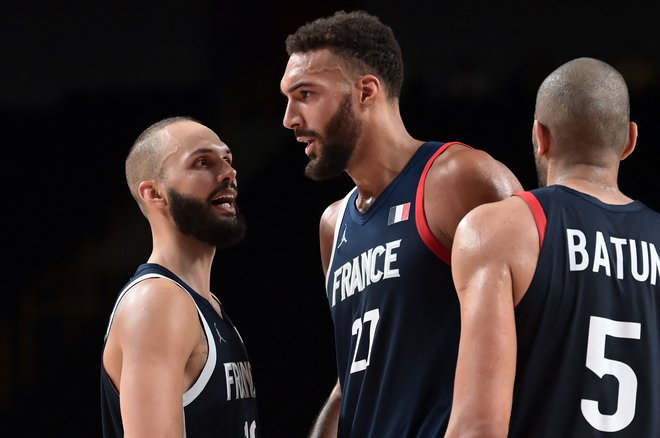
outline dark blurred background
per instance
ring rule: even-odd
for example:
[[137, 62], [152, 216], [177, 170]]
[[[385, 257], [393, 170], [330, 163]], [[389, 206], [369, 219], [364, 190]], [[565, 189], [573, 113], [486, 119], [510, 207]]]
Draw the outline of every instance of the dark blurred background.
[[597, 57], [617, 67], [629, 83], [633, 119], [638, 122], [640, 134], [636, 152], [622, 163], [621, 190], [659, 209], [655, 148], [659, 145], [658, 103], [660, 98], [660, 33], [658, 8], [652, 1], [544, 2], [408, 1], [399, 5], [377, 1], [320, 1], [260, 1], [111, 1], [4, 2], [0, 16], [0, 112], [3, 160], [2, 185], [9, 199], [2, 208], [3, 292], [0, 308], [0, 417], [3, 436], [36, 437], [100, 437], [99, 374], [103, 336], [116, 293], [150, 252], [150, 231], [124, 184], [123, 158], [137, 135], [150, 124], [170, 115], [191, 115], [215, 130], [233, 150], [241, 191], [239, 202], [250, 226], [244, 243], [218, 254], [212, 279], [215, 290], [244, 337], [253, 365], [261, 412], [262, 437], [303, 437], [335, 381], [334, 346], [318, 251], [318, 222], [324, 207], [344, 194], [351, 185], [348, 176], [321, 184], [304, 178], [304, 149], [281, 124], [285, 102], [278, 85], [287, 60], [283, 39], [303, 23], [339, 9], [367, 9], [393, 28], [403, 48], [406, 72], [401, 109], [409, 130], [419, 140], [460, 140], [488, 151], [510, 167], [528, 189], [536, 187], [530, 138], [535, 93], [543, 78], [562, 63], [579, 56]]

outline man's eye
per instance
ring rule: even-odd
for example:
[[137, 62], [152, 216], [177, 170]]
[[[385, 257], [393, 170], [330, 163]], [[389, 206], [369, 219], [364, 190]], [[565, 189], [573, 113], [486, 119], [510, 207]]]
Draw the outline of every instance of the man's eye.
[[206, 158], [201, 158], [195, 161], [195, 165], [198, 167], [206, 167], [208, 164], [208, 162]]
[[302, 91], [301, 93], [301, 97], [303, 98], [307, 98], [313, 94], [309, 91]]

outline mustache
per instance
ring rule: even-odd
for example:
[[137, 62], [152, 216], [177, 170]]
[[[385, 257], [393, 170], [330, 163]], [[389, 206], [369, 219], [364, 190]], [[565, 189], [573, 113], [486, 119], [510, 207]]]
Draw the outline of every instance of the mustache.
[[238, 196], [238, 190], [237, 185], [235, 181], [227, 181], [218, 185], [212, 192], [209, 199], [213, 199], [219, 192], [225, 191], [231, 189], [235, 191], [236, 192], [236, 196]]
[[298, 129], [294, 129], [294, 135], [296, 138], [305, 136], [306, 137], [319, 137], [318, 133], [316, 131], [312, 130]]

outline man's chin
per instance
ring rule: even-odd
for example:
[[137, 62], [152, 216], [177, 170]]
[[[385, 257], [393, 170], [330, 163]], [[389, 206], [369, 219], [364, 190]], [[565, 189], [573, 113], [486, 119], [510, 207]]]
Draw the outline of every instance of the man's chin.
[[315, 181], [323, 181], [339, 177], [343, 172], [343, 170], [338, 170], [334, 168], [330, 168], [321, 164], [318, 159], [310, 160], [305, 168], [305, 172], [306, 177]]

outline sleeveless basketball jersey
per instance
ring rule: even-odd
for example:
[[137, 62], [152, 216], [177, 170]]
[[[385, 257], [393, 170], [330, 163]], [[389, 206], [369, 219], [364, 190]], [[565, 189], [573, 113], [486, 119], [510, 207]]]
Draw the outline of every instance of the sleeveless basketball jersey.
[[[191, 388], [182, 395], [182, 408], [184, 412], [184, 438], [219, 437], [254, 438], [258, 436], [257, 428], [258, 416], [254, 382], [250, 363], [242, 339], [220, 303], [223, 317], [219, 315], [210, 303], [174, 274], [160, 265], [147, 263], [139, 266], [135, 274], [120, 293], [110, 318], [104, 341], [106, 340], [118, 305], [121, 300], [135, 284], [146, 279], [162, 277], [170, 279], [188, 293], [193, 299], [198, 311], [200, 323], [204, 329], [209, 349], [207, 360], [200, 375]], [[102, 365], [101, 370], [101, 394], [103, 438], [124, 437], [123, 427], [121, 418], [119, 394]]]
[[426, 142], [416, 153], [401, 173], [376, 200], [366, 213], [360, 213], [355, 206], [357, 190], [353, 189], [344, 199], [335, 227], [334, 244], [326, 280], [327, 294], [334, 324], [338, 372], [342, 393], [342, 402], [339, 424], [339, 437], [380, 438], [441, 437], [446, 429], [451, 403], [460, 325], [460, 314], [449, 263], [450, 252], [440, 244], [431, 233], [426, 220], [423, 203], [425, 177], [430, 165], [451, 143]]
[[638, 201], [623, 205], [608, 205], [593, 197], [563, 186], [552, 186], [521, 194], [535, 213], [542, 243], [534, 277], [525, 295], [515, 309], [518, 349], [518, 355], [510, 431], [510, 437], [613, 437], [660, 437], [660, 215]]

